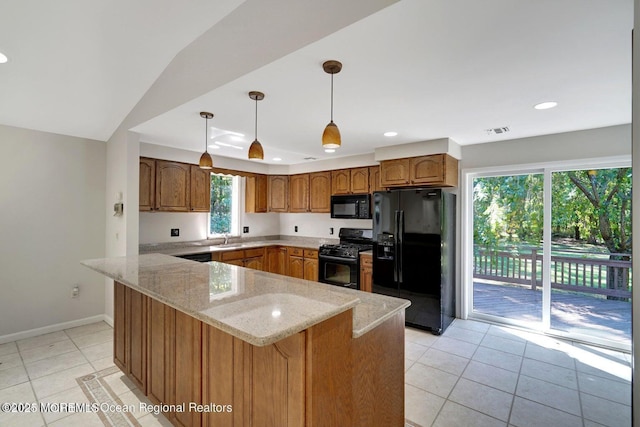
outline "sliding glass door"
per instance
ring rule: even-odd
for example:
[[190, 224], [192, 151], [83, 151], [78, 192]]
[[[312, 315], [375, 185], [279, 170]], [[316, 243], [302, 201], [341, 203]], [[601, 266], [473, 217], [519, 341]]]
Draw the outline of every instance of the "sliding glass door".
[[467, 275], [468, 314], [473, 317], [509, 323], [589, 341], [617, 346], [630, 346], [631, 313], [631, 169], [627, 167], [594, 167], [569, 170], [565, 168], [550, 168], [514, 173], [470, 174], [467, 180], [470, 204], [469, 215], [473, 233]]

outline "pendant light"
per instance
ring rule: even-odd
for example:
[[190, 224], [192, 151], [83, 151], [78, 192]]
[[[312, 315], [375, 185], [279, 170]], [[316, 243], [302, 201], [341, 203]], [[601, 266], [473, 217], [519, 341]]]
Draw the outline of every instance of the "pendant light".
[[323, 68], [325, 72], [331, 74], [331, 120], [324, 130], [322, 137], [322, 144], [324, 149], [333, 149], [341, 147], [341, 138], [339, 130], [337, 126], [333, 121], [333, 75], [339, 73], [342, 68], [342, 64], [338, 61], [334, 60], [330, 60], [323, 63]]
[[258, 109], [257, 105], [260, 100], [264, 99], [265, 95], [261, 92], [257, 91], [252, 91], [248, 93], [250, 98], [255, 101], [255, 138], [250, 146], [248, 154], [248, 159], [264, 160], [264, 154], [263, 149], [257, 138], [257, 126], [258, 120], [257, 115]]
[[207, 112], [200, 112], [200, 116], [205, 119], [205, 151], [200, 158], [199, 162], [199, 166], [201, 169], [210, 170], [213, 166], [213, 162], [211, 157], [208, 151], [208, 120], [213, 118], [214, 114]]

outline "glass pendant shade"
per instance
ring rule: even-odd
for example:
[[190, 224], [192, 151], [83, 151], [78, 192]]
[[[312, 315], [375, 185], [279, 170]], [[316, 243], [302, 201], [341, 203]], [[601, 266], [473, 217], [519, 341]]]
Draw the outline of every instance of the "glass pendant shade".
[[207, 170], [212, 169], [213, 165], [213, 163], [212, 159], [210, 155], [206, 150], [201, 156], [199, 162], [199, 166], [201, 169], [205, 169]]
[[340, 132], [336, 124], [332, 120], [326, 127], [323, 133], [322, 138], [322, 142], [323, 148], [339, 148], [341, 145], [341, 139]]
[[254, 140], [250, 146], [248, 154], [248, 158], [251, 159], [263, 160], [264, 158], [264, 152], [262, 146], [258, 140]]
[[208, 120], [213, 118], [213, 114], [208, 112], [200, 112], [200, 116], [205, 119], [205, 152], [201, 156], [199, 162], [199, 166], [201, 169], [208, 170], [212, 169], [213, 165], [212, 159], [208, 151]]

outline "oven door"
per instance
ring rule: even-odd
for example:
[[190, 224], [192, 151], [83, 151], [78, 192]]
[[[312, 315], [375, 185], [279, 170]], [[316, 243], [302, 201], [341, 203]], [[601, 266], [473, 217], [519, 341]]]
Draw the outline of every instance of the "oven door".
[[352, 288], [353, 289], [360, 289], [359, 282], [359, 268], [357, 259], [344, 258], [324, 255], [319, 255], [319, 281], [323, 283]]

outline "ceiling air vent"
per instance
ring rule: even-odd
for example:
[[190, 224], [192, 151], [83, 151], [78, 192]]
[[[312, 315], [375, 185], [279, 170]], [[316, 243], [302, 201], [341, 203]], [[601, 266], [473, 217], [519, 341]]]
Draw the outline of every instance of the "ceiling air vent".
[[505, 126], [506, 127], [500, 127], [496, 128], [486, 129], [486, 133], [489, 135], [498, 135], [503, 134], [509, 132], [509, 127]]
[[317, 158], [313, 157], [305, 157], [304, 160], [310, 161], [317, 160]]

